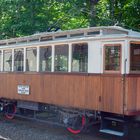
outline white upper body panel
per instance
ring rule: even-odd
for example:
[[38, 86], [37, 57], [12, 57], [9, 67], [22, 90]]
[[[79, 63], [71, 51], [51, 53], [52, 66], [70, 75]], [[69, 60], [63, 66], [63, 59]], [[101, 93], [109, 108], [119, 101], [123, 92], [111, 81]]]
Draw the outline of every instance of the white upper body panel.
[[[72, 52], [71, 44], [74, 43], [88, 43], [88, 73], [95, 73], [99, 74], [100, 73], [104, 73], [104, 59], [103, 54], [104, 50], [103, 49], [105, 44], [120, 44], [121, 46], [121, 53], [122, 51], [121, 58], [121, 74], [128, 74], [130, 71], [129, 66], [130, 68], [130, 45], [129, 45], [131, 41], [136, 41], [140, 42], [140, 33], [135, 31], [129, 30], [116, 26], [104, 26], [102, 27], [92, 27], [73, 30], [64, 31], [52, 32], [47, 32], [35, 34], [30, 36], [15, 38], [3, 40], [0, 41], [0, 48], [1, 50], [5, 50], [11, 48], [13, 49], [18, 48], [24, 48], [31, 47], [35, 46], [35, 47], [51, 45], [52, 47], [52, 56], [54, 56], [54, 45], [63, 44], [69, 44], [69, 67], [68, 72], [71, 72], [71, 61], [72, 57], [71, 50]], [[54, 57], [52, 57], [52, 72], [54, 71], [54, 67], [53, 63], [54, 61]], [[38, 66], [39, 68], [39, 60], [37, 60], [37, 71], [39, 71]]]

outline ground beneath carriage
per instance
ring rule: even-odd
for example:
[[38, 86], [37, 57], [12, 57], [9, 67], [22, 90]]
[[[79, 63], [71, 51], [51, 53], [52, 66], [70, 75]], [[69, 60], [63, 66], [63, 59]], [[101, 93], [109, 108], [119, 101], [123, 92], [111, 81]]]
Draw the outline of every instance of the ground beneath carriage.
[[122, 138], [109, 135], [105, 135], [98, 132], [99, 126], [100, 125], [92, 126], [93, 127], [89, 131], [81, 134], [75, 135], [69, 133], [65, 128], [52, 125], [44, 123], [40, 123], [32, 121], [26, 120], [19, 118], [16, 117], [14, 120], [6, 120], [2, 117], [1, 116], [0, 123], [0, 140], [41, 140], [139, 140], [140, 138], [140, 125], [139, 123], [131, 124], [129, 128], [129, 136], [126, 138]]

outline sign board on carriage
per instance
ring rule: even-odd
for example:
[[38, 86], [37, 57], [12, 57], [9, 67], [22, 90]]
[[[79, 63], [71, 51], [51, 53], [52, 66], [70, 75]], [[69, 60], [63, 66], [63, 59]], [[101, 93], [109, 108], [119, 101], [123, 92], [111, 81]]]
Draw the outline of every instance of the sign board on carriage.
[[30, 93], [30, 91], [29, 93], [30, 89], [29, 85], [18, 85], [17, 90], [18, 94], [22, 94], [29, 95]]

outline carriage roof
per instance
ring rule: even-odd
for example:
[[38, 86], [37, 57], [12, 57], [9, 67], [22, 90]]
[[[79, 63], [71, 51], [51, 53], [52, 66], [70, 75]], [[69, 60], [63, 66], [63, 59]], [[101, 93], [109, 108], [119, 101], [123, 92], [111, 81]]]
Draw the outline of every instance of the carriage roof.
[[62, 31], [60, 30], [56, 32], [46, 32], [38, 33], [28, 36], [14, 38], [2, 40], [0, 40], [0, 45], [1, 47], [6, 46], [17, 44], [29, 43], [38, 42], [48, 41], [52, 41], [60, 39], [69, 39], [83, 37], [101, 38], [105, 38], [112, 37], [110, 38], [117, 37], [125, 37], [140, 38], [140, 33], [138, 32], [126, 29], [123, 28], [118, 26], [103, 26], [99, 27], [95, 27], [83, 28], [71, 30]]

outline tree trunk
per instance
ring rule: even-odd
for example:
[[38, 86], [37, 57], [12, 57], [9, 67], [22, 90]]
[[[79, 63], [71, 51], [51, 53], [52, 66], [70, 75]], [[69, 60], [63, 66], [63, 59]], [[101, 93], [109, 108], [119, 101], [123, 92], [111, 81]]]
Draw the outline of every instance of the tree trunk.
[[115, 0], [109, 0], [110, 8], [110, 19], [112, 20], [112, 24], [115, 24]]
[[90, 4], [89, 2], [90, 6], [90, 26], [96, 26], [97, 22], [96, 21], [96, 11], [95, 7], [99, 0], [90, 0]]

